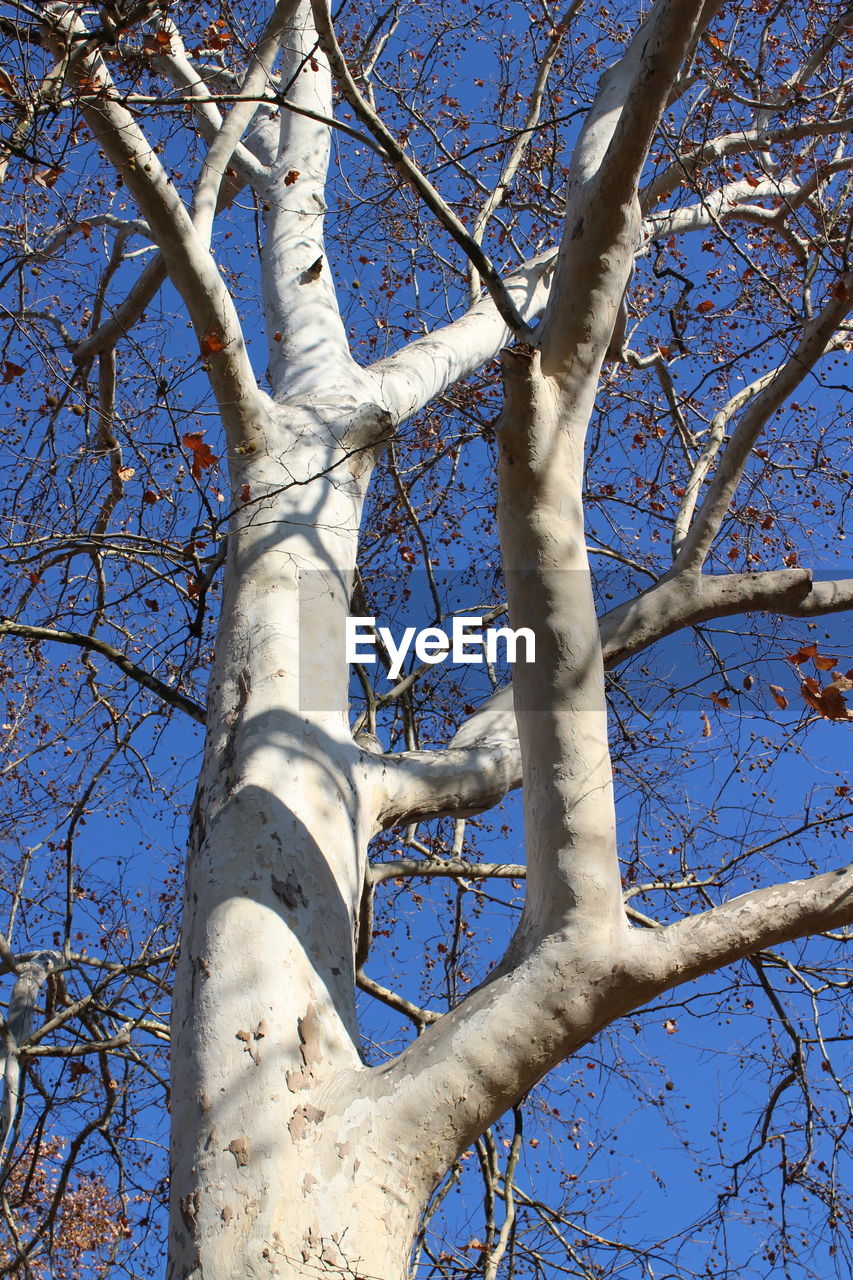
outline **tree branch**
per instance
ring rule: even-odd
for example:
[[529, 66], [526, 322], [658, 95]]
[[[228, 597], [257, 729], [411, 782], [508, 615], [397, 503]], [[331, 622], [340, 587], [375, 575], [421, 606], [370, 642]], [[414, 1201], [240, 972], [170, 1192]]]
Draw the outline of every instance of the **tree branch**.
[[141, 686], [168, 704], [183, 711], [199, 724], [204, 724], [206, 720], [205, 708], [135, 663], [119, 650], [94, 636], [57, 629], [24, 625], [3, 618], [0, 622], [0, 635], [14, 635], [28, 641], [42, 642], [47, 641], [68, 645], [98, 653]]
[[152, 235], [163, 253], [168, 273], [185, 303], [209, 367], [210, 379], [227, 429], [235, 446], [242, 444], [247, 425], [260, 404], [260, 393], [251, 368], [234, 302], [205, 244], [200, 240], [187, 209], [130, 111], [123, 105], [99, 52], [90, 52], [84, 39], [86, 29], [73, 8], [62, 0], [51, 0], [42, 16], [47, 42], [64, 66], [65, 77], [78, 91], [83, 113], [96, 141], [121, 175], [151, 228]]
[[236, 101], [212, 141], [195, 188], [193, 207], [193, 220], [202, 242], [209, 246], [220, 191], [227, 167], [242, 136], [251, 123], [260, 105], [260, 98], [271, 83], [272, 68], [279, 51], [285, 31], [294, 19], [301, 0], [279, 0], [263, 34], [254, 51], [241, 86], [241, 100]]
[[730, 155], [759, 152], [770, 145], [816, 137], [849, 134], [853, 128], [853, 117], [837, 117], [827, 120], [817, 120], [768, 131], [747, 130], [721, 135], [705, 143], [673, 161], [640, 192], [642, 208], [647, 213], [658, 203], [670, 195], [683, 182], [691, 180], [704, 168]]
[[[531, 141], [540, 117], [542, 103], [550, 71], [572, 21], [582, 6], [585, 0], [572, 0], [554, 26], [545, 53], [540, 62], [533, 88], [529, 96], [527, 112], [523, 127], [519, 130], [501, 170], [498, 180], [482, 205], [476, 217], [472, 238], [480, 246], [490, 220], [512, 182], [524, 155]], [[469, 261], [469, 291], [472, 304], [477, 301], [480, 290], [480, 276], [473, 262]]]
[[645, 971], [659, 992], [749, 956], [765, 948], [813, 934], [853, 924], [853, 868], [853, 864], [827, 873], [755, 890], [705, 912], [644, 935], [645, 950], [638, 953], [639, 972]]
[[[218, 138], [223, 127], [222, 113], [211, 96], [208, 85], [187, 55], [181, 34], [175, 23], [167, 17], [162, 28], [169, 38], [170, 48], [157, 54], [156, 64], [173, 85], [182, 91], [182, 100], [190, 100], [194, 116], [200, 135], [211, 144]], [[229, 158], [246, 182], [262, 188], [268, 172], [265, 164], [244, 144], [238, 141]], [[221, 195], [217, 202], [217, 208], [221, 207]]]
[[371, 864], [371, 877], [374, 884], [401, 877], [410, 878], [434, 878], [459, 877], [475, 879], [491, 878], [502, 879], [525, 879], [528, 870], [523, 864], [495, 863], [473, 863], [454, 858], [429, 860], [417, 859], [402, 859]]
[[381, 801], [376, 823], [376, 831], [449, 813], [460, 818], [478, 813], [495, 805], [510, 791], [521, 784], [521, 762], [514, 729], [510, 740], [504, 743], [494, 740], [464, 749], [377, 756], [365, 754], [366, 767], [373, 775]]
[[370, 400], [375, 393], [351, 355], [325, 247], [325, 191], [331, 147], [332, 85], [327, 56], [317, 48], [317, 36], [309, 0], [300, 0], [283, 40], [281, 76], [289, 102], [305, 111], [284, 110], [280, 120], [276, 156], [271, 168], [264, 206], [265, 230], [263, 284], [270, 380], [275, 398], [280, 402], [299, 396], [326, 394], [331, 386], [341, 395], [345, 388]]
[[310, 0], [321, 46], [327, 57], [344, 96], [357, 116], [383, 148], [392, 167], [417, 193], [451, 237], [463, 250], [478, 272], [499, 313], [511, 331], [522, 334], [526, 332], [525, 324], [494, 265], [464, 225], [453, 212], [435, 188], [405, 151], [361, 93], [347, 65], [336, 39], [327, 0]]
[[622, 58], [606, 71], [573, 153], [569, 173], [565, 221], [554, 285], [538, 339], [544, 373], [555, 376], [571, 373], [575, 384], [584, 384], [584, 402], [591, 400], [632, 267], [641, 221], [637, 187], [657, 123], [697, 25], [709, 18], [713, 7], [696, 0], [658, 0], [644, 23], [639, 27]]
[[[513, 335], [491, 297], [482, 299], [458, 319], [412, 342], [393, 355], [375, 363], [368, 370], [378, 383], [380, 401], [390, 414], [394, 425], [399, 425], [426, 406], [431, 400], [496, 356]], [[529, 261], [509, 275], [503, 284], [525, 323], [531, 323], [546, 305], [557, 253], [553, 250]]]
[[[665, 991], [773, 945], [853, 923], [853, 866], [823, 875], [757, 890], [709, 911], [666, 927], [627, 929], [620, 946], [612, 946], [592, 933], [581, 939], [560, 933], [544, 938], [512, 969], [502, 965], [456, 1007], [423, 1033], [391, 1064], [358, 1087], [386, 1103], [390, 1140], [402, 1142], [415, 1130], [422, 1136], [410, 1175], [429, 1183], [480, 1133], [559, 1062], [591, 1040], [599, 1030]], [[455, 1101], [451, 1109], [437, 1104], [450, 1095]]]
[[[715, 618], [762, 610], [794, 617], [808, 617], [843, 611], [853, 607], [853, 579], [815, 582], [806, 568], [753, 574], [707, 575], [683, 573], [666, 577], [642, 594], [607, 612], [598, 620], [605, 668], [610, 669], [679, 629]], [[484, 747], [494, 740], [506, 746], [516, 734], [511, 684], [487, 699], [460, 727], [448, 746], [451, 750], [479, 745]]]
[[727, 512], [756, 442], [768, 419], [801, 383], [827, 349], [840, 325], [853, 306], [853, 270], [838, 279], [820, 313], [806, 326], [796, 349], [786, 362], [777, 369], [772, 378], [751, 401], [735, 427], [726, 450], [721, 456], [704, 500], [682, 544], [674, 565], [676, 570], [697, 571], [701, 568]]

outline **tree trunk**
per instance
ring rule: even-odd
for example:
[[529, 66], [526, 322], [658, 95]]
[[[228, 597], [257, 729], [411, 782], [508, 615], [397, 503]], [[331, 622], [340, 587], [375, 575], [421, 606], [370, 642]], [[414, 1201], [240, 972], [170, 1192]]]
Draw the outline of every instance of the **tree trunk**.
[[[195, 805], [186, 875], [184, 923], [173, 1005], [171, 1280], [312, 1275], [325, 1271], [387, 1279], [404, 1275], [421, 1198], [402, 1194], [401, 1155], [385, 1151], [380, 1120], [358, 1106], [358, 1076], [363, 1075], [354, 1008], [354, 937], [374, 813], [360, 750], [352, 742], [346, 716], [347, 670], [341, 649], [367, 468], [346, 453], [339, 417], [330, 422], [316, 409], [299, 413], [271, 410], [256, 452], [249, 450], [235, 462], [235, 493], [248, 484], [247, 502], [235, 519], [208, 708], [208, 740]], [[369, 407], [347, 418], [358, 425], [372, 414]]]

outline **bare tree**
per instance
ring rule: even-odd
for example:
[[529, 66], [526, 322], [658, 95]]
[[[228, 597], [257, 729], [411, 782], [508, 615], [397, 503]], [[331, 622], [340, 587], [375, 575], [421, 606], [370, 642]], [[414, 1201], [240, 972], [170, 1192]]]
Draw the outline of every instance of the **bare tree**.
[[[647, 884], [640, 854], [619, 847], [611, 761], [644, 756], [619, 716], [618, 670], [669, 635], [744, 614], [809, 620], [853, 605], [853, 579], [814, 580], [809, 546], [843, 514], [847, 486], [839, 421], [798, 420], [794, 444], [776, 446], [774, 417], [797, 396], [828, 415], [834, 380], [820, 376], [850, 345], [849, 9], [676, 0], [601, 9], [510, 6], [503, 36], [475, 5], [461, 19], [414, 3], [331, 12], [326, 0], [222, 5], [15, 3], [3, 4], [5, 133], [0, 154], [13, 200], [5, 231], [5, 382], [20, 399], [7, 449], [22, 453], [7, 489], [5, 662], [17, 653], [28, 675], [9, 674], [10, 831], [48, 821], [56, 862], [41, 899], [28, 886], [34, 849], [23, 849], [5, 887], [32, 945], [5, 941], [0, 956], [16, 977], [6, 1032], [5, 1169], [13, 1189], [24, 1178], [20, 1063], [34, 1070], [42, 1053], [68, 1086], [76, 1060], [96, 1063], [98, 1105], [77, 1136], [110, 1134], [119, 1162], [133, 1084], [155, 1081], [173, 961], [169, 1274], [175, 1280], [328, 1274], [390, 1280], [419, 1265], [445, 1275], [465, 1269], [429, 1250], [422, 1222], [474, 1143], [487, 1187], [487, 1239], [470, 1271], [494, 1278], [512, 1260], [518, 1217], [536, 1206], [513, 1179], [522, 1143], [521, 1102], [550, 1071], [617, 1021], [687, 983], [747, 959], [771, 1003], [778, 946], [817, 934], [830, 953], [853, 918], [853, 871], [833, 861], [779, 881], [764, 850], [785, 837], [845, 828], [847, 784], [818, 816], [719, 853], [706, 875], [689, 864], [687, 834]], [[459, 450], [488, 455], [496, 438], [500, 558], [510, 626], [534, 629], [537, 656], [455, 728], [422, 663], [391, 682], [364, 669], [355, 703], [343, 647], [345, 620], [381, 591], [390, 539], [433, 580], [441, 543], [488, 538], [493, 473], [460, 490]], [[177, 961], [168, 930], [171, 888], [145, 919], [130, 919], [131, 890], [118, 873], [104, 907], [113, 923], [102, 961], [77, 944], [79, 915], [96, 895], [76, 865], [75, 840], [117, 767], [150, 778], [165, 710], [204, 725], [204, 753], [192, 813]], [[365, 972], [377, 886], [419, 880], [467, 886], [525, 880], [524, 904], [503, 955], [466, 994], [448, 989], [443, 1010], [426, 1007], [409, 974], [388, 985]], [[805, 639], [789, 662], [806, 726], [842, 734], [852, 676]], [[45, 1266], [79, 1143], [34, 1218], [2, 1201], [13, 1244], [3, 1265], [28, 1276]], [[482, 860], [463, 821], [498, 805], [523, 779], [524, 860]], [[381, 1063], [365, 1055], [355, 997], [359, 988], [411, 1022], [414, 1033]], [[569, 1274], [594, 1275], [564, 1237], [564, 1211], [541, 1209], [539, 1224], [563, 1243]], [[708, 709], [749, 708], [751, 675], [735, 695], [718, 654], [721, 687]], [[503, 1171], [490, 1128], [507, 1112], [516, 1117]], [[73, 759], [70, 793], [50, 760], [58, 742]], [[481, 40], [500, 54], [451, 78]], [[452, 834], [425, 843], [419, 825], [444, 820]], [[56, 710], [39, 722], [38, 672]], [[48, 781], [35, 786], [26, 771], [41, 752]], [[45, 1137], [37, 1125], [28, 1148], [35, 1169]], [[188, 355], [177, 330], [187, 317], [195, 340]], [[842, 990], [829, 963], [822, 992]], [[115, 1229], [104, 1266], [122, 1249]]]

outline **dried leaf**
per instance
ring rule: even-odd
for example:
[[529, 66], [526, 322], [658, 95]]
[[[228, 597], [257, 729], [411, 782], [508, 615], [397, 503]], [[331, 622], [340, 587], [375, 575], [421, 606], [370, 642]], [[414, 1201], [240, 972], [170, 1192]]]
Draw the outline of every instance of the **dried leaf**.
[[212, 50], [220, 50], [226, 47], [231, 41], [231, 36], [225, 28], [226, 24], [224, 20], [220, 18], [210, 24], [205, 33], [204, 40], [205, 47]]
[[770, 691], [777, 705], [780, 709], [785, 710], [788, 706], [788, 701], [780, 687], [775, 685], [770, 685]]
[[118, 478], [122, 483], [130, 480], [135, 476], [135, 468], [131, 466], [121, 466], [116, 473]]
[[9, 384], [16, 378], [26, 373], [24, 368], [11, 361], [4, 361], [2, 380], [3, 384]]
[[708, 738], [712, 736], [712, 730], [709, 718], [704, 710], [700, 712], [703, 723], [703, 737]]
[[801, 694], [807, 705], [823, 718], [837, 722], [853, 720], [853, 710], [846, 705], [842, 694], [853, 688], [853, 680], [839, 673], [833, 681], [823, 689], [813, 677], [804, 677], [801, 686]]
[[200, 345], [201, 355], [206, 356], [220, 352], [224, 350], [226, 345], [220, 329], [216, 326], [211, 326], [205, 333], [202, 338]]
[[192, 452], [193, 458], [191, 466], [191, 474], [196, 479], [201, 479], [203, 472], [213, 467], [219, 460], [218, 456], [214, 455], [210, 447], [203, 439], [203, 432], [184, 433], [182, 444]]
[[711, 700], [718, 706], [725, 709], [728, 709], [730, 704], [729, 698], [723, 695], [719, 695], [715, 693], [711, 693], [710, 696]]
[[36, 184], [46, 189], [53, 188], [61, 174], [61, 170], [56, 167], [51, 167], [37, 172], [33, 172], [32, 179]]
[[143, 42], [143, 48], [145, 52], [155, 55], [172, 53], [173, 51], [170, 32], [163, 28], [159, 28], [155, 33], [147, 35]]
[[817, 643], [803, 646], [794, 653], [786, 656], [786, 660], [792, 663], [793, 665], [798, 666], [810, 659], [816, 659], [818, 652]]
[[300, 171], [291, 168], [284, 177], [284, 182], [285, 186], [289, 186], [295, 184], [298, 180], [300, 176]]
[[714, 310], [716, 305], [712, 300], [706, 299], [699, 303], [696, 308], [699, 313], [707, 313]]
[[0, 68], [0, 94], [14, 100], [18, 95], [17, 87], [13, 79], [4, 69]]

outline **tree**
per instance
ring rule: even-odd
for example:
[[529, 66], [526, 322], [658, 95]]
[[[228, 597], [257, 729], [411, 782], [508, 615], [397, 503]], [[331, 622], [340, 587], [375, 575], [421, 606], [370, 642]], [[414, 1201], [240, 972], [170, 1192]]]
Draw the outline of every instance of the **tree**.
[[[25, 936], [2, 945], [15, 984], [7, 1024], [5, 1217], [13, 1244], [4, 1267], [29, 1276], [44, 1264], [79, 1155], [93, 1135], [111, 1145], [121, 1173], [94, 1197], [113, 1226], [105, 1268], [117, 1257], [146, 1173], [129, 1146], [135, 1082], [159, 1084], [156, 1050], [168, 1037], [162, 1005], [173, 970], [169, 1274], [174, 1280], [330, 1274], [388, 1279], [405, 1275], [434, 1194], [481, 1136], [565, 1059], [665, 993], [746, 960], [783, 1023], [784, 944], [808, 937], [827, 1000], [844, 989], [831, 957], [853, 915], [853, 877], [824, 838], [849, 823], [848, 784], [831, 777], [796, 829], [772, 823], [761, 795], [705, 875], [690, 860], [701, 822], [673, 807], [670, 856], [661, 870], [634, 840], [619, 848], [611, 757], [622, 767], [623, 813], [636, 818], [665, 782], [653, 759], [681, 752], [674, 726], [653, 733], [641, 697], [653, 678], [630, 661], [682, 630], [710, 647], [718, 689], [702, 711], [702, 733], [728, 735], [726, 809], [747, 762], [726, 711], [764, 727], [778, 705], [789, 741], [843, 734], [852, 675], [805, 627], [853, 605], [853, 578], [816, 579], [849, 489], [831, 371], [850, 343], [849, 9], [680, 0], [553, 13], [547, 5], [345, 7], [334, 20], [325, 0], [189, 4], [3, 4], [6, 181], [16, 200], [5, 229], [7, 451], [21, 455], [7, 488], [5, 639], [10, 826], [22, 843], [5, 888]], [[442, 620], [436, 566], [466, 539], [488, 559], [495, 453], [500, 560], [510, 626], [534, 629], [536, 661], [516, 663], [511, 683], [465, 713], [426, 662], [391, 683], [365, 666], [353, 691], [343, 648], [345, 619], [400, 591], [388, 554], [423, 567]], [[422, 1007], [408, 972], [386, 986], [367, 972], [374, 892], [384, 882], [483, 885], [525, 880], [523, 910], [482, 980], [438, 1012]], [[118, 812], [147, 777], [165, 803], [189, 739], [165, 714], [204, 726], [204, 755], [192, 808], [178, 957], [168, 931], [176, 876], [141, 907], [97, 800]], [[40, 1219], [19, 1215], [13, 1190], [38, 1166], [61, 1096], [78, 1130]], [[488, 1240], [469, 1266], [490, 1278], [511, 1254], [517, 1213], [511, 1168], [487, 1171]], [[523, 780], [524, 860], [510, 865], [462, 822], [501, 803]], [[357, 989], [409, 1018], [414, 1031], [383, 1061], [364, 1053]], [[751, 657], [714, 647], [711, 623], [756, 614]], [[779, 879], [766, 848], [813, 833], [824, 843], [791, 855], [798, 868]], [[783, 1158], [786, 1182], [816, 1185], [837, 1225], [837, 1201], [803, 1158]], [[807, 1057], [821, 1037], [806, 1044], [794, 1027], [790, 1073], [808, 1102]], [[26, 832], [41, 825], [48, 858], [35, 891]], [[756, 676], [762, 647], [789, 672], [774, 685]], [[21, 1064], [43, 1105], [29, 1125], [22, 1105]], [[780, 617], [798, 620], [794, 654], [772, 628]], [[458, 1258], [425, 1255], [436, 1274], [462, 1274]], [[84, 919], [103, 933], [103, 956], [85, 945]]]

